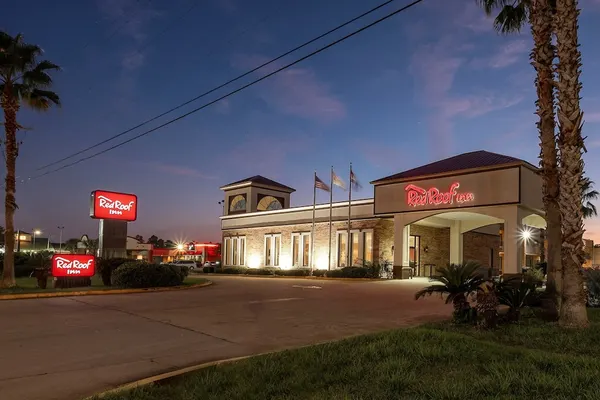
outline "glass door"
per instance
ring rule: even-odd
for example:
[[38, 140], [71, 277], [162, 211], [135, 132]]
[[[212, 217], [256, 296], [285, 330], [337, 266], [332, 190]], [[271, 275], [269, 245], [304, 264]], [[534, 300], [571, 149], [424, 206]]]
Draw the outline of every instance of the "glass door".
[[414, 235], [410, 235], [409, 240], [409, 264], [413, 269], [415, 276], [422, 276], [421, 272], [420, 263], [420, 236]]

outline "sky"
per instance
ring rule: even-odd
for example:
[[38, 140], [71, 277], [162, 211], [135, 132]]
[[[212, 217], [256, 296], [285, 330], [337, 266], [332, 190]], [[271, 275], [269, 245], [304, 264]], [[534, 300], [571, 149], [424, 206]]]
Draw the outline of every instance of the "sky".
[[[115, 135], [186, 101], [378, 5], [382, 0], [296, 0], [281, 2], [274, 0], [107, 0], [59, 2], [7, 0], [0, 28], [12, 34], [22, 33], [27, 41], [42, 46], [45, 57], [63, 68], [55, 77], [54, 90], [62, 97], [62, 107], [40, 114], [23, 109], [17, 118], [27, 130], [18, 134], [22, 143], [17, 164], [17, 230], [39, 229], [57, 241], [59, 226], [64, 226], [64, 237], [97, 236], [98, 222], [89, 218], [89, 194], [96, 189], [136, 193], [139, 199], [138, 220], [129, 224], [129, 234], [182, 240], [219, 241], [222, 185], [259, 174], [296, 188], [291, 205], [311, 205], [313, 170], [325, 179], [332, 164], [339, 176], [346, 177], [350, 161], [364, 188], [355, 198], [372, 197], [369, 181], [463, 152], [485, 150], [518, 157], [537, 165], [539, 151], [535, 119], [533, 70], [527, 59], [532, 45], [528, 27], [520, 34], [499, 36], [474, 0], [454, 1], [428, 0], [279, 74], [140, 139], [69, 168], [35, 179], [40, 167]], [[600, 0], [581, 0], [580, 39], [583, 58], [582, 96], [588, 152], [584, 155], [587, 175], [600, 184], [600, 77], [592, 72], [600, 68], [600, 56], [594, 38], [600, 37]], [[397, 0], [369, 17], [269, 67], [120, 138], [126, 139], [217, 98], [344, 35], [408, 3]], [[587, 236], [600, 243], [600, 219], [586, 221]], [[344, 200], [348, 195], [338, 190], [333, 200]], [[117, 140], [94, 150], [107, 148]]]

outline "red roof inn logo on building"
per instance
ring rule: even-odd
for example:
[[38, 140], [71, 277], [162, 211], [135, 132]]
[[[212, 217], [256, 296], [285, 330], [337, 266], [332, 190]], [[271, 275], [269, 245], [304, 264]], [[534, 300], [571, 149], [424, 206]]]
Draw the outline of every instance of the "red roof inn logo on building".
[[132, 194], [120, 193], [97, 190], [91, 193], [91, 200], [90, 217], [98, 219], [113, 219], [127, 221], [135, 221], [137, 217], [137, 196]]
[[445, 205], [460, 204], [474, 201], [475, 198], [473, 193], [469, 192], [459, 192], [460, 183], [456, 182], [451, 184], [449, 190], [445, 192], [441, 192], [438, 188], [433, 187], [427, 190], [411, 183], [404, 188], [407, 193], [407, 204], [412, 207], [431, 205]]
[[57, 277], [92, 277], [95, 273], [95, 258], [93, 255], [73, 254], [55, 254], [52, 258], [52, 276]]

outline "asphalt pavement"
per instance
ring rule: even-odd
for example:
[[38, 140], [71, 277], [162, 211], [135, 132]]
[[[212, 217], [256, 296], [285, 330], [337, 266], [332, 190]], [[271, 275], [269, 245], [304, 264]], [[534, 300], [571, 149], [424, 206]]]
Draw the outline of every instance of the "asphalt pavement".
[[307, 345], [356, 335], [409, 326], [449, 316], [451, 310], [437, 297], [417, 301], [413, 298], [415, 291], [424, 285], [423, 281], [397, 281], [361, 282], [209, 276], [216, 284], [205, 288], [168, 292], [0, 301], [0, 400], [78, 400], [98, 392], [135, 380], [199, 363]]

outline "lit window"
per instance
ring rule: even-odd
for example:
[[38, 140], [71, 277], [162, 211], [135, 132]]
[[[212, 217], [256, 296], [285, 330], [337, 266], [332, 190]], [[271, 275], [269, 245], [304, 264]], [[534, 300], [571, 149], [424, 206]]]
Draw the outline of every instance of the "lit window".
[[281, 234], [270, 234], [264, 236], [264, 254], [265, 266], [277, 267], [280, 265], [281, 243]]
[[224, 253], [223, 251], [224, 258], [223, 262], [225, 266], [245, 266], [245, 258], [246, 242], [246, 238], [242, 236], [238, 237], [228, 237], [224, 239]]
[[350, 263], [351, 266], [360, 266], [373, 261], [373, 234], [372, 230], [354, 230], [350, 232], [351, 234], [351, 239], [348, 243], [348, 235], [347, 231], [337, 231], [337, 263], [338, 267], [346, 267], [348, 264], [348, 255], [349, 253], [351, 258]]
[[231, 199], [229, 209], [230, 212], [237, 212], [246, 211], [246, 200], [245, 196], [241, 195], [236, 195]]
[[278, 210], [283, 208], [283, 207], [280, 201], [276, 198], [272, 196], [265, 196], [258, 202], [257, 209], [259, 211]]
[[310, 233], [292, 233], [292, 266], [297, 267], [310, 267]]

